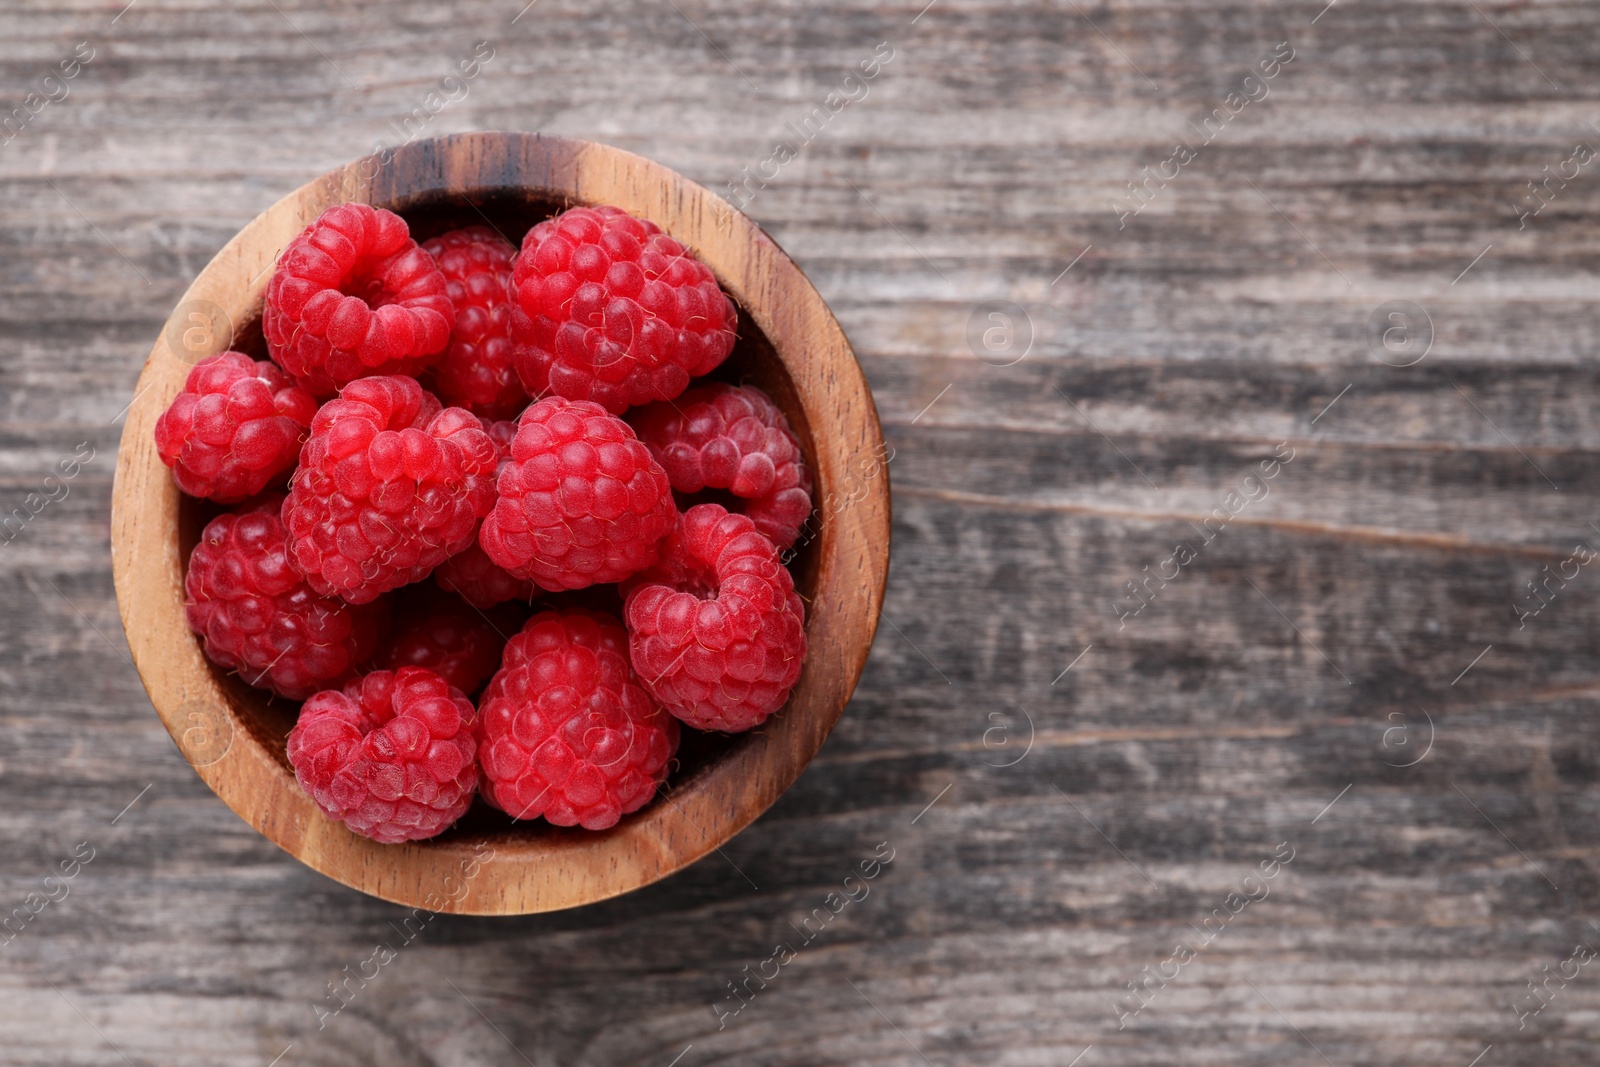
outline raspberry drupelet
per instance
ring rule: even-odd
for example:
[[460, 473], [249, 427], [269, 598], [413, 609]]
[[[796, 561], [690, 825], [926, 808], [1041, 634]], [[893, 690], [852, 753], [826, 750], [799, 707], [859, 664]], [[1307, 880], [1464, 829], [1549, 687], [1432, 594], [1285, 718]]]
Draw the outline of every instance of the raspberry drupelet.
[[228, 351], [201, 360], [190, 370], [183, 389], [156, 422], [155, 439], [161, 460], [172, 469], [179, 488], [190, 495], [230, 505], [251, 498], [276, 482], [281, 489], [288, 471], [293, 468], [317, 407], [315, 399], [271, 362], [254, 360], [240, 352]]
[[453, 593], [472, 606], [484, 610], [511, 601], [530, 602], [537, 593], [537, 587], [529, 580], [517, 578], [492, 560], [475, 541], [461, 552], [450, 557], [433, 572], [433, 580], [440, 589]]
[[375, 668], [392, 670], [404, 667], [423, 667], [436, 673], [452, 685], [470, 695], [478, 691], [500, 666], [501, 654], [509, 635], [515, 633], [526, 613], [512, 606], [486, 613], [475, 609], [457, 598], [428, 585], [409, 588], [396, 594], [395, 623], [390, 636], [374, 660]]
[[626, 632], [614, 617], [574, 609], [539, 613], [507, 644], [503, 665], [482, 697], [483, 730], [481, 755], [485, 797], [518, 820], [543, 816], [553, 824], [599, 830], [615, 825], [622, 816], [646, 805], [665, 776], [679, 739], [679, 728], [638, 683], [628, 664]]
[[263, 327], [270, 356], [318, 397], [329, 397], [351, 380], [375, 374], [416, 374], [438, 360], [447, 345], [455, 315], [445, 279], [432, 258], [411, 239], [405, 221], [390, 211], [359, 203], [331, 206], [284, 249], [267, 290]]
[[297, 701], [343, 679], [370, 657], [389, 624], [390, 608], [386, 598], [356, 608], [315, 592], [289, 563], [285, 532], [278, 515], [281, 496], [270, 496], [252, 506], [217, 517], [207, 525], [189, 560], [185, 582], [187, 623], [203, 640], [204, 653], [212, 662], [237, 671], [246, 682]]
[[691, 389], [675, 401], [653, 404], [629, 415], [641, 440], [662, 465], [676, 491], [692, 494], [708, 488], [729, 490], [734, 496], [747, 499], [742, 511], [781, 551], [793, 546], [811, 510], [812, 479], [795, 436], [783, 414], [765, 393], [753, 387], [715, 383]]
[[525, 237], [514, 267], [517, 308], [512, 318], [516, 368], [528, 393], [594, 401], [616, 414], [630, 406], [677, 397], [694, 377], [707, 373], [729, 356], [736, 336], [737, 311], [708, 268], [656, 225], [612, 207], [577, 207], [535, 225]]
[[689, 508], [665, 543], [659, 563], [624, 586], [631, 659], [642, 685], [680, 721], [702, 730], [740, 732], [758, 725], [782, 706], [799, 677], [806, 648], [803, 604], [775, 547], [746, 516], [731, 514], [715, 503]]
[[433, 257], [446, 281], [447, 292], [456, 314], [446, 351], [431, 373], [434, 389], [445, 403], [458, 405], [486, 418], [501, 419], [513, 417], [530, 401], [512, 363], [511, 317], [514, 298], [511, 283], [515, 247], [494, 230], [483, 225], [450, 231], [424, 243], [422, 247]]
[[386, 844], [420, 840], [439, 835], [467, 811], [478, 787], [476, 711], [465, 695], [432, 671], [408, 666], [397, 671], [375, 671], [339, 690], [320, 691], [305, 703], [286, 747], [298, 781], [322, 811], [357, 834]]
[[482, 527], [479, 541], [489, 559], [516, 577], [529, 579], [544, 589], [556, 591], [621, 581], [654, 562], [661, 541], [672, 527], [677, 513], [667, 476], [626, 423], [594, 403], [547, 396], [523, 412], [509, 461], [498, 476], [498, 500]]
[[318, 412], [282, 513], [294, 563], [316, 591], [362, 604], [389, 590], [421, 580], [451, 555], [470, 546], [478, 522], [494, 504], [495, 449], [478, 418], [461, 408], [444, 408], [411, 377], [377, 375], [350, 383]]

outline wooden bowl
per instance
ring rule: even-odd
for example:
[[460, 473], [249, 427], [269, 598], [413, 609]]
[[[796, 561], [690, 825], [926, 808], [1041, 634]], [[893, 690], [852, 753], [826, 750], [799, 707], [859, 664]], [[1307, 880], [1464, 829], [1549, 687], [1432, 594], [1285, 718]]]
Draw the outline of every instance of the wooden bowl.
[[[855, 688], [876, 629], [889, 562], [889, 499], [881, 430], [868, 386], [840, 326], [801, 271], [758, 226], [704, 188], [649, 160], [599, 143], [491, 132], [412, 143], [385, 157], [366, 157], [301, 188], [250, 222], [201, 272], [169, 319], [141, 375], [122, 438], [113, 493], [112, 546], [116, 590], [126, 634], [147, 693], [181, 751], [217, 795], [257, 830], [311, 868], [364, 893], [426, 910], [470, 914], [525, 914], [566, 908], [622, 894], [663, 878], [721, 846], [773, 803], [817, 752]], [[769, 392], [791, 421], [815, 475], [818, 531], [794, 561], [797, 586], [807, 601], [808, 659], [788, 704], [759, 730], [733, 737], [686, 733], [670, 782], [649, 805], [605, 833], [514, 822], [479, 803], [456, 827], [436, 839], [408, 845], [382, 845], [355, 835], [321, 814], [295, 781], [284, 750], [297, 705], [274, 698], [208, 662], [185, 622], [183, 582], [188, 551], [217, 507], [182, 497], [153, 445], [153, 427], [197, 360], [231, 347], [265, 359], [260, 320], [267, 283], [279, 251], [330, 204], [364, 201], [402, 213], [419, 241], [454, 226], [491, 222], [516, 243], [532, 223], [572, 204], [611, 204], [653, 221], [706, 261], [740, 309], [740, 341], [719, 377], [755, 383]]]

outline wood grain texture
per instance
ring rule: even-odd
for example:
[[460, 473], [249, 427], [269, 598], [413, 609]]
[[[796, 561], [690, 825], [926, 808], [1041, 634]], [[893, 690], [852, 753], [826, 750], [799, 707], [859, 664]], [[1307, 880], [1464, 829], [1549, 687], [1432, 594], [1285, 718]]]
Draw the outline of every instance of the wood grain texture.
[[[1, 884], [15, 906], [83, 840], [97, 856], [5, 949], [0, 1060], [31, 1065], [172, 1064], [295, 1064], [648, 1065], [1069, 1065], [1180, 1064], [1527, 1065], [1589, 1062], [1600, 1030], [1600, 978], [1590, 965], [1518, 1028], [1529, 985], [1597, 939], [1598, 581], [1590, 566], [1520, 630], [1512, 604], [1595, 532], [1598, 171], [1588, 165], [1521, 229], [1529, 182], [1600, 137], [1593, 4], [1105, 2], [959, 0], [920, 3], [537, 5], [490, 6], [140, 3], [112, 24], [109, 6], [5, 9], [0, 81], [11, 104], [85, 37], [98, 56], [1, 154], [0, 487], [11, 510], [83, 440], [98, 457], [0, 553], [5, 725]], [[815, 282], [863, 360], [894, 453], [894, 553], [882, 627], [855, 698], [807, 772], [762, 819], [697, 865], [636, 894], [573, 912], [516, 919], [437, 917], [322, 1030], [314, 1009], [407, 915], [303, 869], [228, 812], [176, 752], [127, 663], [112, 598], [106, 524], [120, 413], [159, 326], [195, 274], [240, 227], [285, 194], [383, 139], [480, 40], [496, 54], [425, 133], [511, 128], [602, 140], [651, 158], [715, 190], [761, 162], [883, 40], [895, 57], [746, 207]], [[1283, 40], [1297, 56], [1140, 214], [1119, 229], [1115, 198]], [[1124, 582], [1161, 563], [1280, 441], [1296, 456], [1141, 613], [1117, 629]], [[1112, 1004], [1199, 927], [1283, 841], [1296, 857], [1121, 1030]], [[896, 858], [723, 1028], [717, 1007], [883, 840]], [[1436, 332], [1428, 357], [1403, 369], [1373, 358], [1370, 316], [1399, 299], [1424, 306]], [[1032, 321], [1033, 348], [1011, 367], [976, 360], [966, 331], [982, 301], [1017, 303]]]

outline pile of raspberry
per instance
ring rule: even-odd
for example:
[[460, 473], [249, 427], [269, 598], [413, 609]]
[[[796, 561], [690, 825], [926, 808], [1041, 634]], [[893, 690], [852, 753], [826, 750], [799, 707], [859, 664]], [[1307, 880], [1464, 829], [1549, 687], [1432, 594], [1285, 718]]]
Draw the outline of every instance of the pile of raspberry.
[[187, 561], [186, 616], [210, 662], [300, 707], [286, 750], [300, 784], [325, 815], [380, 843], [419, 841], [447, 831], [478, 799], [512, 817], [602, 831], [647, 804], [666, 780], [683, 729], [747, 732], [781, 709], [798, 680], [806, 650], [804, 603], [785, 564], [811, 517], [812, 474], [783, 412], [758, 388], [704, 378], [727, 360], [737, 337], [737, 311], [705, 264], [652, 223], [611, 207], [575, 207], [532, 226], [518, 246], [488, 226], [452, 230], [418, 244], [400, 215], [354, 202], [329, 208], [284, 250], [268, 286], [262, 324], [267, 360], [231, 350], [199, 362], [155, 428], [156, 447], [182, 492], [218, 506]]

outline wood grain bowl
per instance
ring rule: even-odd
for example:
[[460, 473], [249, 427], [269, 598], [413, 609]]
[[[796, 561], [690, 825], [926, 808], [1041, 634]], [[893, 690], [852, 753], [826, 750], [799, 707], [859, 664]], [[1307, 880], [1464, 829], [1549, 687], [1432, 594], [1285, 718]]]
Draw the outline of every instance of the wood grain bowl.
[[[116, 590], [127, 639], [150, 699], [185, 757], [214, 791], [250, 825], [308, 866], [354, 889], [409, 906], [465, 914], [525, 914], [571, 907], [626, 893], [664, 877], [721, 846], [769, 807], [813, 758], [847, 703], [866, 660], [881, 607], [889, 553], [889, 499], [880, 425], [862, 372], [836, 320], [800, 270], [755, 224], [702, 187], [647, 159], [593, 142], [492, 132], [423, 141], [349, 164], [286, 196], [248, 224], [201, 272], [167, 322], [140, 377], [121, 441], [113, 495], [112, 546]], [[381, 845], [355, 835], [321, 814], [295, 781], [284, 751], [296, 709], [207, 662], [183, 615], [183, 576], [188, 553], [215, 507], [181, 496], [153, 445], [153, 426], [197, 360], [231, 347], [265, 359], [259, 319], [274, 260], [286, 244], [329, 205], [364, 201], [403, 214], [418, 241], [455, 226], [490, 222], [516, 242], [533, 222], [572, 204], [613, 204], [660, 225], [706, 261], [741, 310], [739, 345], [717, 377], [754, 383], [770, 393], [792, 422], [816, 477], [817, 531], [794, 560], [797, 587], [807, 600], [808, 659], [787, 706], [760, 729], [735, 738], [686, 732], [678, 766], [654, 802], [600, 833], [515, 822], [479, 804], [444, 836], [412, 845]]]

